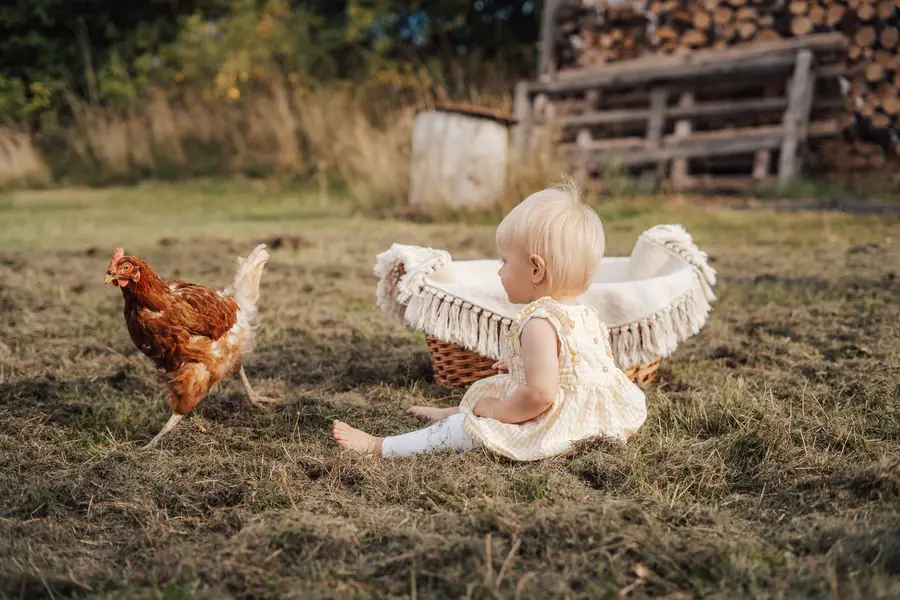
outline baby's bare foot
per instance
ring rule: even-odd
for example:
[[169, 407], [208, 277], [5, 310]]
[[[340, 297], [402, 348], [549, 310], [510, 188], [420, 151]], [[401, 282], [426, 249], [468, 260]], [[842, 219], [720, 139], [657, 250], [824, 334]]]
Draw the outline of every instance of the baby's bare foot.
[[354, 428], [343, 422], [336, 420], [333, 423], [333, 437], [341, 447], [351, 450], [361, 454], [373, 454], [379, 456], [381, 455], [381, 445], [382, 439], [371, 435]]
[[446, 408], [441, 408], [418, 406], [413, 406], [407, 410], [407, 414], [415, 417], [421, 420], [436, 422], [457, 413], [459, 411], [458, 407]]

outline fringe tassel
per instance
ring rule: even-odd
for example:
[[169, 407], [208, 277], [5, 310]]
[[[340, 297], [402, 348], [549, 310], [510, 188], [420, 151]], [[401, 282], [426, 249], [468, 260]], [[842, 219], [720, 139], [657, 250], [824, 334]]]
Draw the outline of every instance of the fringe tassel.
[[468, 302], [464, 302], [461, 308], [462, 324], [460, 333], [473, 331], [477, 332], [479, 329], [479, 317], [480, 309]]
[[[476, 340], [483, 340], [486, 346], [486, 341], [489, 335], [491, 313], [487, 311], [482, 310], [479, 316], [479, 325]], [[486, 357], [491, 355], [485, 353]]]
[[650, 362], [656, 358], [669, 356], [676, 350], [678, 343], [698, 333], [705, 324], [711, 306], [701, 289], [694, 288], [664, 309], [651, 315], [637, 323], [632, 323], [610, 329], [611, 345], [617, 362], [622, 369]]
[[449, 321], [447, 324], [448, 337], [456, 339], [460, 338], [460, 327], [462, 324], [460, 318], [460, 311], [462, 303], [461, 299], [455, 298], [450, 305], [449, 314]]
[[403, 321], [408, 306], [424, 287], [425, 279], [429, 274], [451, 262], [450, 254], [445, 251], [400, 244], [393, 244], [390, 249], [377, 255], [373, 271], [379, 278], [376, 294], [376, 303], [382, 310], [398, 320]]

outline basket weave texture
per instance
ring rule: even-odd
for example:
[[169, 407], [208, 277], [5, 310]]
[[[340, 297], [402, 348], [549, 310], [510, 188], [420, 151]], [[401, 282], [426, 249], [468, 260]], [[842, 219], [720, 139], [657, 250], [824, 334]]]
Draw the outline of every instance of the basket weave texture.
[[[436, 382], [442, 385], [459, 388], [469, 387], [475, 381], [498, 374], [492, 367], [495, 361], [466, 349], [458, 344], [443, 341], [427, 335], [426, 341], [431, 360]], [[626, 375], [640, 387], [645, 387], [655, 378], [662, 359], [658, 358], [652, 362], [635, 366], [625, 370]]]

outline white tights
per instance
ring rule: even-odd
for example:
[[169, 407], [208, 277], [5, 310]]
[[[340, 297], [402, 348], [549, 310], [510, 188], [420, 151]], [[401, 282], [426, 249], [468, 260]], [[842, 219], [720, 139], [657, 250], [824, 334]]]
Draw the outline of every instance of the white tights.
[[470, 438], [464, 430], [463, 423], [466, 415], [462, 413], [456, 413], [423, 429], [396, 436], [389, 436], [384, 438], [382, 444], [382, 456], [404, 456], [432, 451], [448, 451], [467, 452], [477, 447], [478, 443]]

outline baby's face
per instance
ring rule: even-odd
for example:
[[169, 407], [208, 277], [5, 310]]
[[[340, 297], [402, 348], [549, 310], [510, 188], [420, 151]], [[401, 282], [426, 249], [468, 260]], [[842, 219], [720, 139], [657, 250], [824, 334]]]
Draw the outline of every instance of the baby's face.
[[506, 247], [502, 244], [498, 244], [498, 249], [501, 261], [501, 266], [498, 272], [509, 301], [514, 304], [527, 304], [533, 301], [534, 288], [531, 282], [532, 266], [524, 252]]

